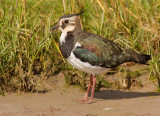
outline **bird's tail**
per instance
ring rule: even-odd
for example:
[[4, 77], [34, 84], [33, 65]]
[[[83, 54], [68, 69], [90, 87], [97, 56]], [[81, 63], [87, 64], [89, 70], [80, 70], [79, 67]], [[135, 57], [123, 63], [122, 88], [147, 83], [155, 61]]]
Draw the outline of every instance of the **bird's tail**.
[[131, 60], [134, 62], [142, 64], [146, 64], [148, 60], [151, 60], [151, 55], [141, 54], [138, 53], [133, 51], [127, 51], [130, 55]]
[[148, 60], [151, 60], [151, 56], [149, 55], [143, 54], [139, 54], [138, 59], [138, 63], [145, 64], [146, 64]]

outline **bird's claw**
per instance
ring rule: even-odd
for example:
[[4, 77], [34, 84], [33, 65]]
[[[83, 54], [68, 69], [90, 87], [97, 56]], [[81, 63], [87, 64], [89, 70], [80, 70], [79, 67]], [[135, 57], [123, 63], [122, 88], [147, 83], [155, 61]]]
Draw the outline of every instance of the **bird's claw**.
[[92, 103], [92, 99], [91, 99], [87, 101], [82, 102], [85, 104], [91, 104]]
[[84, 104], [88, 104], [92, 103], [93, 100], [88, 98], [89, 97], [77, 100], [79, 102]]
[[81, 99], [77, 99], [77, 101], [83, 103], [81, 102], [88, 101], [88, 97], [85, 97]]

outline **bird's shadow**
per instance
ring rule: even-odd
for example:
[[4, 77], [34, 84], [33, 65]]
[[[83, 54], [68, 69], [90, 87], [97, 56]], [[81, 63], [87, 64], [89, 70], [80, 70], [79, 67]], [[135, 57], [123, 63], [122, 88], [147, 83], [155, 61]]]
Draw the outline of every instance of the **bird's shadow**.
[[160, 93], [154, 92], [132, 92], [117, 90], [100, 90], [100, 92], [95, 92], [94, 97], [94, 98], [98, 99], [96, 101], [106, 100], [110, 100], [125, 99], [129, 99], [134, 98], [145, 97], [156, 96], [160, 96]]

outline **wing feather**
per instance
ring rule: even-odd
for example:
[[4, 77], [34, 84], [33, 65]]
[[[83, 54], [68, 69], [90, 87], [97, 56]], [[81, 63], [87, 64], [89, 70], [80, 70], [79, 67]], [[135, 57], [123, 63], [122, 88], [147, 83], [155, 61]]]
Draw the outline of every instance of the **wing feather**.
[[131, 61], [130, 55], [118, 46], [118, 45], [111, 41], [101, 37], [94, 34], [90, 34], [89, 36], [80, 40], [79, 42], [81, 46], [77, 46], [73, 51], [74, 55], [81, 60], [81, 61], [90, 63], [91, 65], [96, 66], [107, 67], [105, 68], [113, 67], [117, 66], [125, 62]]

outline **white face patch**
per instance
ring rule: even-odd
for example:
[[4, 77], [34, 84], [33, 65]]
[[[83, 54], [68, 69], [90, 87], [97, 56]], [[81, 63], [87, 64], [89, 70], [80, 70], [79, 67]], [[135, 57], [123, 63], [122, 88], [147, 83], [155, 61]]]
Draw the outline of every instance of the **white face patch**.
[[[59, 23], [60, 25], [59, 29], [62, 31], [62, 34], [65, 30], [65, 32], [69, 32], [70, 30], [70, 32], [74, 31], [75, 27], [75, 24], [76, 16], [74, 16], [70, 18], [65, 18], [61, 19]], [[63, 22], [65, 22], [65, 20], [68, 20], [68, 23], [67, 23], [65, 28], [62, 28]]]
[[67, 25], [66, 28], [61, 32], [65, 31], [66, 32], [70, 32], [74, 31], [75, 27], [75, 25]]
[[65, 39], [67, 35], [67, 32], [63, 31], [65, 32], [62, 32], [60, 39], [60, 42], [61, 46], [63, 41], [65, 44]]
[[71, 23], [75, 22], [76, 18], [76, 16], [74, 16], [69, 18], [64, 18], [60, 20], [60, 26], [61, 26], [63, 21], [66, 20], [70, 21], [68, 22]]
[[63, 41], [65, 44], [65, 39], [67, 35], [68, 32], [72, 32], [75, 28], [75, 26], [69, 26], [71, 25], [67, 26], [64, 30], [61, 30], [62, 32], [60, 39], [60, 43], [61, 45]]
[[[74, 16], [70, 18], [65, 18], [61, 19], [59, 23], [60, 25], [59, 29], [63, 32], [62, 33], [60, 39], [60, 43], [61, 45], [63, 41], [65, 44], [65, 39], [67, 35], [68, 32], [71, 32], [75, 30], [75, 22], [76, 16]], [[67, 23], [65, 28], [63, 30], [62, 25], [63, 23], [62, 22], [66, 21], [64, 20], [68, 20], [68, 23]]]

